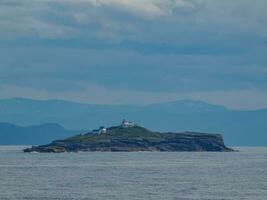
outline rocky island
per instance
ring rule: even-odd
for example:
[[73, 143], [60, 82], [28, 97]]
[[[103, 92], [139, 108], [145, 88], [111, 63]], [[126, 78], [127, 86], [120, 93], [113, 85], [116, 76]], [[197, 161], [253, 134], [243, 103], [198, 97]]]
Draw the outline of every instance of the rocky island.
[[165, 151], [169, 152], [180, 151], [203, 151], [226, 152], [234, 151], [230, 148], [229, 148], [224, 145], [223, 137], [219, 134], [212, 134], [192, 132], [175, 133], [171, 132], [162, 133], [158, 132], [154, 132], [130, 122], [124, 120], [122, 124], [123, 125], [106, 128], [102, 127], [89, 133], [77, 135], [66, 139], [53, 141], [52, 143], [46, 145], [34, 146], [30, 148], [24, 149], [24, 152], [51, 152], [56, 153], [67, 152], [90, 151], [105, 151], [124, 152], [147, 151]]

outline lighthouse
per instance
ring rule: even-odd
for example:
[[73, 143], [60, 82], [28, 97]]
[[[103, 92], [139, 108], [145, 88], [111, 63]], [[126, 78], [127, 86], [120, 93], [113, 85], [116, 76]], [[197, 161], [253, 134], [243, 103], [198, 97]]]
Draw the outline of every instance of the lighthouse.
[[128, 121], [125, 119], [123, 119], [122, 122], [121, 126], [124, 128], [134, 127], [136, 124], [132, 122]]

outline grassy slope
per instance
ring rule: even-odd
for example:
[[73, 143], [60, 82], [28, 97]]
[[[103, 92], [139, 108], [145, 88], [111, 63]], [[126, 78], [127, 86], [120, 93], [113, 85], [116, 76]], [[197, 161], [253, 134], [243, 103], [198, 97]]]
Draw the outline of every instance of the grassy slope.
[[66, 140], [61, 140], [61, 142], [70, 143], [99, 143], [106, 142], [106, 141], [119, 139], [122, 140], [133, 140], [142, 138], [143, 139], [152, 141], [153, 140], [159, 140], [162, 138], [162, 134], [150, 131], [142, 127], [137, 126], [135, 127], [127, 128], [123, 128], [119, 126], [117, 127], [113, 127], [109, 128], [106, 134], [92, 134], [90, 133], [82, 135], [79, 135], [65, 139]]

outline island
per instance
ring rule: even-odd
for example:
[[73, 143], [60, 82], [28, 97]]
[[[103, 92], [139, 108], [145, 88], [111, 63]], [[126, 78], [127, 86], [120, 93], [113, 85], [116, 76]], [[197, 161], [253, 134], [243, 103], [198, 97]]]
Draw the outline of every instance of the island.
[[24, 152], [56, 153], [69, 152], [77, 152], [81, 151], [86, 152], [93, 152], [97, 151], [104, 152], [127, 152], [150, 151], [170, 152], [183, 151], [195, 151], [200, 152], [204, 151], [221, 152], [232, 152], [234, 150], [225, 146], [222, 135], [218, 134], [213, 134], [193, 132], [181, 132], [183, 133], [168, 132], [164, 133], [151, 131], [136, 124], [123, 120], [122, 125], [110, 127], [109, 128], [101, 127], [88, 133], [78, 135], [61, 140], [54, 141], [47, 145], [33, 146], [30, 148], [24, 149]]

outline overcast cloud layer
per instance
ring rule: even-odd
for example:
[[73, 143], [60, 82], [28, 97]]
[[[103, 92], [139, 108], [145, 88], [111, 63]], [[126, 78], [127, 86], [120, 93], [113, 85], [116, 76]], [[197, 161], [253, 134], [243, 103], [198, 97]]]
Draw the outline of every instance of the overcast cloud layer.
[[91, 103], [124, 104], [144, 104], [188, 98], [221, 104], [231, 108], [250, 109], [267, 107], [267, 0], [227, 0], [223, 1], [217, 0], [0, 0], [0, 98], [19, 96], [44, 99], [49, 98], [58, 98]]

